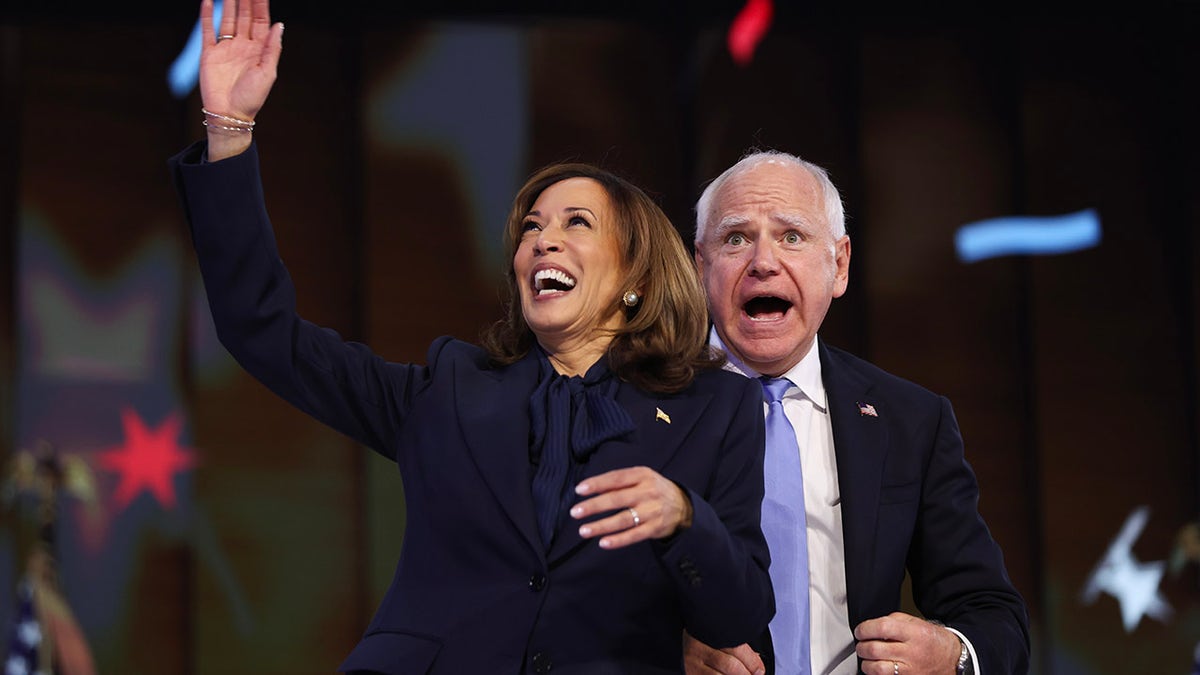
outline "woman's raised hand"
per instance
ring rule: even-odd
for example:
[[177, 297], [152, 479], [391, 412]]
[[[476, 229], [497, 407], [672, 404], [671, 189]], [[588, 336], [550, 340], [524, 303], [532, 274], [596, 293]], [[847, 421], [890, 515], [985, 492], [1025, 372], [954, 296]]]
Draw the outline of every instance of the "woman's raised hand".
[[242, 152], [250, 145], [250, 124], [264, 104], [274, 82], [282, 45], [283, 23], [270, 23], [269, 0], [226, 0], [219, 27], [213, 27], [213, 0], [202, 0], [200, 12], [202, 43], [199, 83], [203, 107], [212, 115], [206, 115], [209, 142], [208, 159], [214, 161]]

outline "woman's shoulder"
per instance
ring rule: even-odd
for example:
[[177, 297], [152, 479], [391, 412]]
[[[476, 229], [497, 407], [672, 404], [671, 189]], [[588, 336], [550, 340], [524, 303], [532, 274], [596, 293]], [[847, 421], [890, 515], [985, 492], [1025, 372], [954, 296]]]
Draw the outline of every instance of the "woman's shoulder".
[[706, 368], [697, 371], [692, 383], [685, 392], [732, 398], [740, 398], [746, 395], [747, 390], [754, 389], [756, 395], [761, 395], [758, 391], [758, 386], [756, 382], [740, 374], [720, 368]]
[[430, 367], [434, 367], [452, 362], [469, 363], [481, 369], [489, 368], [489, 360], [487, 352], [480, 346], [446, 335], [434, 339], [427, 352], [427, 362]]
[[435, 338], [428, 349], [426, 362], [431, 369], [449, 370], [448, 365], [458, 369], [464, 367], [480, 371], [490, 371], [494, 376], [501, 377], [513, 367], [524, 367], [517, 364], [527, 364], [532, 357], [528, 354], [514, 363], [505, 365], [496, 362], [488, 351], [482, 346], [446, 335]]

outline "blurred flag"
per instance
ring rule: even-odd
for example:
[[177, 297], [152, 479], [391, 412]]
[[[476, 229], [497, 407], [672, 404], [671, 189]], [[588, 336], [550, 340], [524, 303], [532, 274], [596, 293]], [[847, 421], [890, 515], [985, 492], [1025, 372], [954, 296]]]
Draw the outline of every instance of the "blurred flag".
[[8, 652], [4, 665], [4, 675], [49, 675], [44, 671], [38, 670], [39, 658], [39, 648], [42, 642], [41, 630], [33, 609], [33, 597], [32, 586], [28, 583], [21, 583], [17, 595], [18, 601], [16, 614], [11, 633]]
[[[3, 675], [96, 675], [95, 665], [87, 640], [62, 596], [45, 581], [37, 581], [35, 577], [20, 584], [18, 591], [18, 607], [9, 643], [9, 652], [4, 664]], [[44, 574], [50, 558], [35, 553], [34, 574]]]

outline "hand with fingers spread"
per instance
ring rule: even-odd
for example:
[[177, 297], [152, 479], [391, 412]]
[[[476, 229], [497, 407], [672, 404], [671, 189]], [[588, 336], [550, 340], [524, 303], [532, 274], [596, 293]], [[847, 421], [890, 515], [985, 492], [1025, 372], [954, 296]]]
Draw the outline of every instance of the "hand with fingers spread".
[[214, 161], [240, 153], [250, 145], [250, 130], [273, 85], [282, 48], [283, 23], [270, 24], [269, 0], [228, 0], [218, 28], [213, 25], [213, 0], [202, 0], [200, 15], [202, 41], [199, 85], [208, 131], [208, 159]]
[[611, 471], [585, 479], [576, 488], [576, 494], [588, 498], [576, 504], [570, 511], [571, 517], [580, 520], [611, 512], [608, 516], [585, 523], [579, 530], [582, 539], [600, 537], [599, 546], [608, 549], [621, 548], [644, 540], [665, 538], [690, 525], [692, 516], [692, 505], [680, 486], [648, 467], [633, 467]]
[[861, 623], [854, 629], [857, 655], [863, 659], [862, 671], [867, 675], [894, 675], [897, 671], [905, 675], [947, 675], [954, 673], [963, 646], [956, 634], [944, 627], [921, 618], [900, 612], [894, 612], [886, 616], [868, 620]]

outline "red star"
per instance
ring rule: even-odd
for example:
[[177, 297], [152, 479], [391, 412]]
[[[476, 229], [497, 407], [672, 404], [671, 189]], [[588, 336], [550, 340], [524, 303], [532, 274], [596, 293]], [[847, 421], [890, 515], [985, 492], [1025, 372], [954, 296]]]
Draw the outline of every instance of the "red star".
[[122, 410], [122, 421], [125, 432], [125, 444], [101, 451], [99, 461], [101, 467], [120, 474], [120, 481], [114, 496], [117, 509], [123, 509], [144, 489], [149, 490], [164, 507], [173, 508], [175, 504], [173, 481], [174, 474], [193, 466], [196, 460], [186, 449], [177, 444], [182, 422], [178, 413], [173, 413], [155, 430], [147, 429], [142, 419], [130, 407]]

